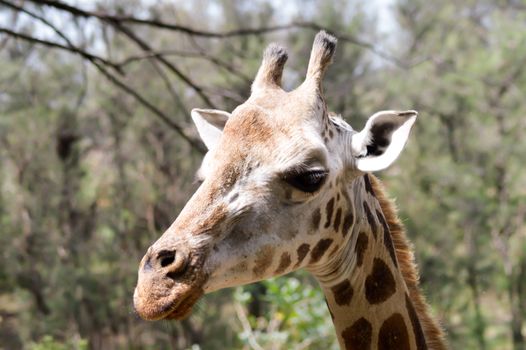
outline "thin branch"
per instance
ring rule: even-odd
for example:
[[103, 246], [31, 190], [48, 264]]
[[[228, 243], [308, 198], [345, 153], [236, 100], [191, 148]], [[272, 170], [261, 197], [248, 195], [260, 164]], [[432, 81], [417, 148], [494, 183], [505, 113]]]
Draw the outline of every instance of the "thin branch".
[[263, 348], [259, 345], [253, 332], [252, 328], [245, 312], [242, 305], [240, 303], [236, 302], [234, 305], [236, 313], [245, 333], [247, 334], [249, 344], [253, 350], [263, 350]]
[[202, 154], [206, 153], [206, 150], [203, 145], [200, 141], [186, 134], [184, 130], [180, 125], [173, 121], [166, 114], [151, 103], [144, 97], [132, 88], [123, 82], [106, 70], [103, 66], [96, 62], [92, 62], [99, 71], [109, 80], [114, 84], [126, 92], [137, 100], [141, 104], [152, 112], [174, 130], [193, 147]]
[[[150, 61], [153, 67], [156, 71], [165, 85], [168, 91], [178, 108], [185, 113], [189, 110], [188, 109], [182, 100], [175, 90], [171, 83], [170, 79], [166, 75], [163, 70], [159, 65], [157, 61]], [[189, 120], [188, 116], [186, 119]]]
[[[27, 0], [34, 3], [52, 7], [71, 13], [72, 15], [87, 18], [97, 18], [104, 21], [116, 24], [126, 24], [147, 25], [155, 28], [171, 30], [198, 37], [220, 39], [244, 36], [266, 34], [273, 32], [301, 28], [314, 30], [318, 31], [326, 28], [314, 22], [300, 21], [294, 21], [288, 24], [254, 28], [241, 28], [228, 31], [218, 32], [214, 32], [195, 29], [187, 26], [167, 23], [157, 20], [139, 19], [131, 16], [111, 15], [101, 11], [89, 11], [80, 9], [66, 4], [60, 1], [50, 0]], [[422, 63], [422, 60], [408, 64], [397, 58], [379, 49], [374, 45], [351, 36], [333, 32], [333, 33], [340, 41], [351, 43], [369, 50], [380, 57], [390, 62], [403, 69], [407, 69], [417, 64]]]
[[[209, 87], [211, 88], [207, 88], [207, 91], [215, 96], [219, 96], [234, 102], [238, 104], [242, 104], [243, 103], [247, 100], [249, 96], [245, 94], [246, 95], [242, 95], [233, 90], [226, 89], [219, 87]], [[250, 92], [249, 88], [246, 92], [246, 94]]]
[[189, 37], [189, 40], [194, 48], [199, 53], [202, 58], [209, 61], [219, 67], [224, 69], [228, 72], [240, 78], [245, 81], [248, 86], [252, 85], [253, 77], [248, 76], [239, 71], [239, 69], [232, 64], [219, 59], [216, 57], [207, 53], [208, 51], [207, 49], [202, 47], [196, 39], [195, 37]]
[[176, 56], [188, 58], [192, 58], [203, 59], [208, 61], [238, 77], [248, 84], [252, 84], [252, 79], [237, 70], [234, 66], [215, 57], [210, 55], [203, 51], [196, 52], [177, 50], [167, 50], [161, 51], [147, 53], [140, 55], [129, 56], [120, 62], [115, 64], [124, 67], [130, 63], [155, 57], [164, 56]]
[[[196, 92], [207, 105], [213, 108], [217, 108], [204, 92], [202, 87], [199, 86], [195, 83], [172, 63], [162, 56], [156, 56], [157, 60], [160, 62]], [[154, 53], [155, 51], [143, 40], [135, 34], [135, 33], [119, 23], [113, 23], [116, 29], [118, 30], [139, 46], [143, 50], [148, 53]]]
[[[63, 3], [59, 1], [32, 1], [32, 2], [49, 6], [52, 6], [71, 13], [76, 16], [85, 17], [95, 17], [109, 23], [148, 53], [153, 53], [155, 52], [145, 41], [140, 38], [132, 31], [122, 25], [123, 21], [113, 16], [100, 15], [94, 12], [85, 11]], [[203, 100], [209, 107], [217, 108], [204, 92], [202, 88], [195, 83], [172, 63], [161, 56], [155, 56], [158, 60], [177, 76], [185, 83], [191, 87]], [[99, 60], [106, 65], [114, 67], [116, 69], [122, 74], [121, 67], [109, 61], [93, 55], [85, 53], [95, 59]], [[0, 0], [0, 3], [6, 4], [12, 8], [17, 8], [22, 11], [22, 8], [16, 5]], [[43, 22], [54, 29], [57, 33], [60, 32], [47, 21], [44, 20]], [[55, 42], [55, 47], [66, 48], [66, 47]], [[72, 50], [82, 52], [84, 51], [77, 48], [71, 47]], [[35, 17], [26, 10], [23, 11]], [[62, 34], [59, 35], [64, 38]], [[84, 57], [88, 58], [87, 56], [83, 55]], [[26, 38], [30, 38], [28, 35]], [[11, 31], [11, 33], [16, 33]]]
[[[75, 49], [75, 46], [71, 40], [60, 30], [52, 23], [45, 18], [20, 6], [8, 2], [3, 0], [0, 0], [0, 4], [2, 4], [14, 10], [19, 12], [24, 13], [46, 25], [50, 28], [60, 37], [66, 42], [71, 49]], [[81, 72], [84, 82], [84, 86], [81, 91], [78, 98], [76, 104], [77, 109], [83, 102], [87, 92], [87, 87], [86, 87], [88, 79], [87, 75], [87, 71], [85, 61], [82, 61], [81, 65], [82, 67]], [[118, 72], [122, 73], [120, 66]]]
[[57, 48], [78, 54], [87, 59], [111, 82], [126, 92], [137, 100], [141, 104], [152, 112], [174, 130], [193, 147], [201, 153], [207, 152], [199, 140], [193, 138], [186, 134], [183, 128], [178, 124], [170, 119], [166, 114], [151, 103], [144, 97], [132, 88], [120, 80], [106, 69], [105, 66], [109, 66], [113, 68], [113, 63], [107, 61], [96, 56], [87, 53], [82, 50], [75, 47], [64, 46], [64, 45], [36, 38], [1, 27], [0, 28], [0, 33], [4, 33], [13, 37], [21, 39], [30, 42], [54, 48]]
[[55, 31], [55, 33], [59, 35], [61, 38], [65, 40], [67, 44], [73, 46], [68, 38], [59, 30], [53, 24], [43, 17], [32, 12], [22, 7], [4, 0], [0, 0], [0, 4], [1, 4], [10, 8], [16, 11], [24, 13], [38, 20], [46, 25]]
[[37, 38], [27, 35], [22, 33], [16, 32], [4, 27], [0, 27], [0, 32], [8, 35], [9, 36], [25, 40], [26, 41], [42, 45], [67, 51], [75, 53], [91, 61], [95, 61], [103, 64], [112, 68], [118, 72], [119, 74], [123, 75], [122, 70], [118, 66], [111, 62], [105, 59], [87, 52], [77, 47], [63, 45], [58, 43]]
[[[123, 24], [138, 24], [177, 31], [198, 37], [219, 38], [225, 38], [237, 36], [261, 34], [277, 31], [296, 28], [304, 28], [314, 30], [322, 29], [321, 25], [311, 22], [294, 22], [284, 25], [256, 28], [240, 29], [224, 32], [210, 32], [193, 29], [185, 26], [170, 24], [155, 20], [144, 20], [126, 16], [109, 15], [103, 11], [86, 11], [59, 1], [45, 0], [27, 0], [32, 3], [52, 7], [67, 12], [77, 17], [90, 18], [97, 18], [109, 24], [133, 41], [144, 51], [146, 56], [154, 58], [190, 87], [211, 107], [215, 107], [203, 88], [197, 85], [174, 64], [166, 59], [162, 54], [154, 51], [149, 44], [138, 36]], [[0, 27], [0, 33], [35, 43], [72, 52], [88, 60], [104, 75], [113, 83], [123, 89], [148, 109], [172, 127], [196, 148], [204, 153], [201, 143], [188, 136], [179, 125], [173, 121], [136, 91], [109, 72], [104, 66], [110, 67], [122, 75], [122, 63], [115, 63], [110, 60], [97, 56], [75, 46], [62, 32], [46, 19], [22, 7], [4, 0], [0, 0], [0, 3], [18, 11], [23, 12], [40, 21], [52, 29], [66, 42], [67, 46], [59, 43], [37, 38], [5, 28]], [[361, 46], [402, 68], [409, 68], [403, 62], [381, 51], [371, 44], [360, 40], [352, 36], [335, 33], [342, 41]], [[200, 56], [231, 72], [235, 72], [235, 68], [213, 57], [205, 54]], [[251, 80], [244, 76], [246, 81]]]
[[131, 24], [146, 25], [157, 28], [171, 30], [181, 32], [189, 35], [210, 38], [226, 38], [238, 36], [243, 36], [261, 34], [289, 29], [297, 27], [294, 23], [290, 24], [273, 26], [261, 28], [253, 28], [239, 29], [222, 32], [213, 32], [194, 29], [187, 26], [172, 24], [156, 20], [141, 19], [130, 16], [112, 15], [98, 11], [91, 11], [83, 10], [60, 1], [50, 0], [27, 0], [30, 2], [56, 8], [70, 13], [74, 15], [87, 18], [92, 17], [106, 21]]

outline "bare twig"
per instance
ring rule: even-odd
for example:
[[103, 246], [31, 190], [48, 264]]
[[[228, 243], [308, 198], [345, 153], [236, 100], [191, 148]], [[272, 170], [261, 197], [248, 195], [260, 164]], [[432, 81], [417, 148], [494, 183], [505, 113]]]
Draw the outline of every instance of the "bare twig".
[[[150, 61], [153, 67], [154, 68], [165, 85], [168, 91], [178, 108], [185, 113], [189, 110], [188, 109], [182, 100], [175, 90], [170, 80], [166, 75], [162, 68], [163, 67], [160, 67], [157, 61]], [[186, 119], [189, 120], [188, 116]]]
[[240, 321], [244, 331], [247, 334], [249, 343], [252, 349], [257, 350], [263, 350], [263, 348], [258, 344], [256, 339], [252, 330], [252, 328], [246, 315], [242, 305], [237, 302], [234, 304], [237, 316]]
[[132, 88], [120, 80], [108, 71], [103, 66], [96, 62], [93, 62], [96, 68], [107, 78], [114, 84], [126, 92], [133, 97], [140, 103], [145, 107], [152, 112], [174, 130], [193, 147], [201, 153], [206, 153], [206, 150], [203, 145], [200, 141], [186, 134], [183, 128], [169, 117], [166, 114], [151, 103], [144, 97]]
[[252, 79], [242, 73], [231, 64], [228, 63], [221, 60], [216, 57], [209, 55], [203, 51], [195, 52], [179, 50], [166, 50], [160, 51], [146, 53], [139, 55], [130, 56], [126, 58], [117, 64], [122, 67], [134, 62], [161, 56], [176, 56], [190, 58], [194, 58], [206, 60], [214, 64], [219, 67], [224, 69], [230, 73], [240, 78], [245, 82], [249, 84], [252, 82]]
[[[8, 28], [0, 27], [0, 33], [4, 33], [10, 36], [50, 47], [69, 51], [77, 54], [89, 61], [114, 84], [123, 89], [140, 103], [173, 128], [186, 140], [200, 151], [204, 152], [201, 143], [186, 134], [181, 126], [174, 122], [163, 112], [147, 100], [135, 90], [126, 84], [105, 68], [110, 67], [118, 73], [123, 74], [123, 65], [141, 57], [151, 58], [165, 67], [199, 95], [206, 105], [215, 109], [214, 104], [208, 96], [205, 89], [194, 82], [172, 62], [168, 60], [162, 52], [158, 52], [132, 30], [125, 25], [129, 24], [146, 25], [156, 28], [177, 31], [194, 37], [215, 38], [226, 38], [238, 36], [263, 34], [278, 31], [297, 28], [304, 28], [314, 30], [319, 30], [323, 27], [313, 22], [292, 22], [288, 24], [256, 28], [245, 28], [222, 32], [214, 32], [198, 30], [185, 26], [166, 23], [158, 20], [151, 20], [139, 19], [131, 16], [115, 15], [109, 14], [105, 11], [89, 11], [70, 5], [58, 0], [27, 0], [35, 4], [52, 7], [80, 18], [96, 18], [111, 26], [124, 35], [143, 50], [143, 55], [127, 59], [119, 64], [108, 59], [93, 54], [75, 45], [57, 28], [45, 18], [21, 6], [5, 0], [0, 0], [0, 4], [7, 6], [16, 11], [25, 13], [43, 23], [55, 31], [57, 35], [65, 41], [66, 45], [60, 43], [33, 37], [23, 33], [16, 32]], [[399, 60], [383, 52], [373, 45], [349, 35], [335, 33], [341, 41], [351, 43], [365, 48], [402, 68], [409, 67]], [[196, 53], [188, 52], [177, 52], [190, 57], [197, 55], [243, 78], [246, 83], [252, 80], [241, 74], [231, 65], [203, 52]], [[162, 75], [165, 85], [170, 83], [162, 73], [159, 66], [155, 66], [158, 73]]]
[[[103, 16], [93, 12], [84, 11], [72, 6], [63, 3], [59, 1], [32, 1], [36, 3], [55, 7], [68, 12], [76, 16], [87, 17], [95, 17], [109, 23], [148, 53], [153, 53], [154, 51], [145, 41], [140, 38], [132, 31], [125, 27], [122, 23], [127, 22], [118, 19], [113, 16]], [[17, 5], [8, 2], [4, 0], [0, 0], [0, 3], [10, 7], [15, 10], [24, 12], [39, 20], [50, 27], [60, 36], [68, 42], [69, 49], [80, 54], [87, 59], [95, 59], [99, 60], [106, 65], [114, 68], [122, 74], [122, 70], [120, 66], [100, 57], [88, 53], [73, 46], [69, 40], [55, 27], [48, 21], [41, 17]], [[161, 56], [154, 56], [165, 66], [198, 94], [208, 106], [216, 108], [210, 99], [205, 94], [202, 88], [195, 83], [172, 63]], [[67, 46], [56, 43], [47, 42], [49, 46], [53, 46], [57, 48], [67, 49]], [[25, 35], [20, 33], [16, 33], [5, 28], [6, 34], [17, 35]], [[43, 40], [32, 38], [40, 41], [41, 44], [45, 44]], [[26, 40], [31, 37], [26, 36]], [[8, 30], [12, 33], [7, 33]]]
[[0, 33], [4, 33], [13, 37], [34, 43], [43, 45], [49, 47], [61, 49], [75, 53], [89, 60], [97, 69], [100, 72], [114, 84], [136, 99], [136, 100], [178, 133], [184, 139], [193, 147], [201, 153], [205, 153], [205, 149], [200, 141], [186, 134], [183, 128], [150, 102], [144, 97], [132, 88], [120, 80], [114, 75], [107, 70], [104, 66], [114, 67], [114, 64], [97, 56], [92, 55], [74, 46], [67, 46], [53, 42], [32, 37], [28, 35], [16, 32], [6, 28], [0, 27]]
[[157, 28], [171, 30], [181, 32], [189, 35], [210, 38], [226, 38], [238, 36], [243, 36], [261, 34], [289, 29], [297, 27], [294, 23], [290, 24], [265, 27], [261, 28], [251, 28], [239, 29], [222, 32], [213, 32], [194, 29], [187, 26], [172, 24], [156, 20], [141, 19], [130, 16], [112, 15], [98, 11], [97, 12], [84, 10], [71, 6], [60, 1], [50, 0], [28, 0], [31, 2], [56, 8], [70, 13], [76, 16], [86, 17], [84, 18], [93, 17], [102, 20], [116, 23], [146, 25]]
[[[202, 87], [199, 86], [195, 83], [178, 68], [172, 62], [168, 61], [165, 57], [161, 56], [156, 56], [157, 60], [170, 70], [173, 73], [194, 90], [208, 106], [213, 108], [217, 108], [208, 97], [204, 92]], [[119, 23], [114, 23], [115, 28], [125, 35], [147, 53], [151, 53], [156, 52], [149, 45], [132, 31], [127, 28]]]
[[22, 33], [16, 32], [4, 27], [0, 27], [0, 32], [16, 38], [22, 39], [26, 41], [46, 46], [63, 50], [75, 53], [91, 61], [95, 61], [103, 64], [107, 66], [111, 67], [121, 74], [122, 74], [122, 70], [118, 66], [111, 62], [105, 59], [87, 52], [77, 47], [63, 45], [58, 43], [45, 40], [33, 37]]
[[[100, 11], [90, 11], [84, 10], [71, 6], [60, 1], [50, 0], [27, 0], [37, 4], [53, 7], [68, 12], [73, 15], [88, 18], [97, 18], [104, 21], [115, 24], [126, 24], [145, 25], [156, 28], [175, 31], [189, 35], [203, 38], [222, 39], [240, 36], [259, 35], [279, 31], [301, 28], [315, 30], [328, 29], [314, 22], [302, 21], [296, 21], [286, 24], [255, 28], [241, 28], [228, 31], [218, 32], [214, 32], [195, 29], [188, 26], [167, 23], [159, 20], [139, 19], [131, 16], [113, 15]], [[333, 32], [342, 42], [347, 42], [367, 49], [382, 58], [390, 62], [403, 69], [407, 69], [422, 62], [410, 63], [408, 64], [397, 58], [381, 50], [372, 44], [356, 38], [349, 35]]]

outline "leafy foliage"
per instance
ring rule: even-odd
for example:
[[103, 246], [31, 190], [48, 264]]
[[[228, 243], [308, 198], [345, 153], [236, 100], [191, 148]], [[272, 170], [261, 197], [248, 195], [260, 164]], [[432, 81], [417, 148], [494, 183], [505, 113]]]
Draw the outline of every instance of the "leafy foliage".
[[237, 288], [234, 296], [236, 301], [250, 310], [250, 303], [254, 301], [254, 295], [258, 296], [262, 301], [264, 312], [257, 317], [251, 314], [248, 318], [251, 327], [239, 333], [240, 340], [246, 345], [250, 345], [250, 337], [254, 338], [257, 343], [264, 349], [300, 349], [319, 348], [334, 349], [338, 348], [332, 324], [327, 321], [330, 317], [323, 294], [320, 288], [311, 284], [305, 273], [296, 274], [282, 278], [275, 278], [261, 282], [265, 292], [262, 296], [255, 293], [252, 286]]

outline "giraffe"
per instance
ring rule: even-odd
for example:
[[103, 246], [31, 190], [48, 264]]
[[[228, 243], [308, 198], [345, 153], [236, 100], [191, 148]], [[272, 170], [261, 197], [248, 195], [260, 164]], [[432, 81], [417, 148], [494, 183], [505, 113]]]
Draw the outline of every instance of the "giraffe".
[[252, 86], [251, 96], [231, 113], [206, 109], [192, 109], [192, 118], [208, 150], [197, 174], [202, 183], [174, 222], [147, 251], [140, 264], [134, 298], [135, 311], [146, 320], [181, 319], [190, 315], [194, 304], [205, 294], [219, 289], [251, 283], [304, 268], [314, 276], [323, 290], [341, 349], [447, 349], [443, 331], [431, 315], [418, 285], [418, 274], [411, 249], [393, 203], [387, 198], [381, 182], [371, 173], [384, 169], [394, 162], [403, 149], [417, 116], [415, 111], [381, 111], [370, 117], [361, 131], [356, 131], [340, 117], [328, 112], [322, 89], [322, 78], [335, 53], [336, 38], [321, 30], [315, 37], [304, 82], [291, 92], [281, 89], [281, 78], [288, 55], [284, 48], [272, 43], [266, 50]]

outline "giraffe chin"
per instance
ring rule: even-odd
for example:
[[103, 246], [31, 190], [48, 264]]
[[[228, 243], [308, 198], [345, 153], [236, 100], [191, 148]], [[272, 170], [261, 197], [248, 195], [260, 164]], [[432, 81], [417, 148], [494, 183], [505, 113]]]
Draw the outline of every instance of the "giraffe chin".
[[188, 286], [183, 290], [172, 290], [172, 292], [163, 297], [159, 297], [159, 294], [141, 293], [140, 289], [136, 288], [134, 295], [134, 307], [137, 314], [145, 320], [153, 321], [165, 319], [172, 320], [180, 320], [189, 316], [195, 303], [201, 298], [204, 293], [202, 288], [195, 288]]
[[202, 293], [191, 295], [189, 295], [185, 298], [178, 302], [173, 305], [175, 305], [167, 315], [161, 318], [163, 319], [168, 320], [182, 320], [188, 318], [191, 314], [194, 306], [204, 293]]

